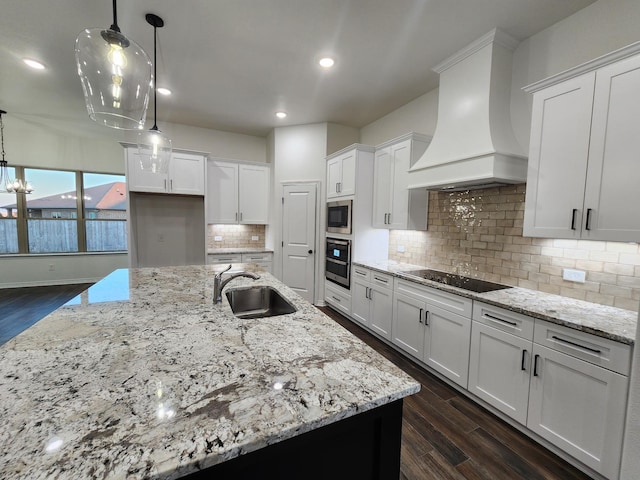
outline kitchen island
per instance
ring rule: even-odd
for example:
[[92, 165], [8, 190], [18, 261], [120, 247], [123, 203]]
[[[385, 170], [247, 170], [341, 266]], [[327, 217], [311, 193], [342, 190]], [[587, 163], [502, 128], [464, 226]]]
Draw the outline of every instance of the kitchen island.
[[[0, 413], [4, 424], [0, 434], [0, 477], [4, 479], [148, 478], [169, 479], [193, 475], [206, 479], [208, 472], [222, 479], [233, 470], [219, 470], [236, 465], [240, 472], [272, 472], [278, 478], [318, 478], [331, 467], [335, 454], [353, 455], [355, 469], [361, 459], [367, 459], [360, 472], [379, 468], [387, 473], [380, 478], [398, 477], [399, 453], [402, 398], [419, 391], [419, 384], [267, 273], [258, 280], [235, 278], [224, 290], [251, 285], [272, 285], [297, 308], [296, 313], [259, 319], [240, 319], [234, 316], [224, 294], [221, 304], [213, 305], [213, 278], [218, 265], [118, 270], [0, 348]], [[365, 432], [361, 442], [354, 441], [353, 432]], [[248, 458], [249, 471], [237, 462]], [[363, 453], [365, 444], [378, 451]]]

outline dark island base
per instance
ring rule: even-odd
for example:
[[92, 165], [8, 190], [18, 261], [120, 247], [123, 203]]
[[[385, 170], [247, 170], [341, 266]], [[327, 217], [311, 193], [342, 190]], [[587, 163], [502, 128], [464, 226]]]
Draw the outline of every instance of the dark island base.
[[184, 477], [189, 480], [220, 479], [254, 479], [357, 480], [398, 480], [400, 472], [400, 457], [403, 399], [394, 402], [335, 423], [241, 456], [197, 473]]

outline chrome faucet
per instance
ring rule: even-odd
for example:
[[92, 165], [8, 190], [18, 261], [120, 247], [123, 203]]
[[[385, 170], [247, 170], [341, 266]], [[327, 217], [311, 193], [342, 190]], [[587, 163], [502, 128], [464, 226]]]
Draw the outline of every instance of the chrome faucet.
[[214, 281], [213, 304], [221, 303], [222, 299], [222, 290], [229, 282], [235, 278], [240, 277], [244, 277], [251, 278], [255, 280], [259, 279], [261, 277], [259, 275], [249, 272], [240, 272], [234, 273], [223, 281], [222, 279], [222, 275], [231, 269], [232, 265], [230, 264], [226, 269], [221, 272], [217, 273], [214, 277]]

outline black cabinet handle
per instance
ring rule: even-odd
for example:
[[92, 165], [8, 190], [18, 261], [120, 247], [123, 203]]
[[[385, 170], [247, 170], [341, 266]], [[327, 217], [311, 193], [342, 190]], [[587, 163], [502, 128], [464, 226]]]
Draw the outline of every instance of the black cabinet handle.
[[484, 316], [492, 320], [498, 321], [515, 327], [517, 324], [516, 322], [512, 322], [495, 316], [485, 313]]
[[537, 370], [538, 364], [538, 360], [539, 356], [537, 353], [534, 357], [534, 369], [533, 376], [538, 376]]
[[554, 335], [551, 338], [557, 341], [571, 345], [591, 352], [599, 354], [602, 353], [601, 350], [591, 348], [571, 341], [563, 339]]
[[522, 371], [526, 371], [525, 362], [526, 354], [527, 350], [525, 349], [523, 349], [522, 354], [521, 365], [521, 369]]
[[419, 323], [422, 324], [422, 318], [423, 310], [421, 307], [419, 310]]
[[575, 221], [576, 217], [577, 209], [573, 209], [572, 211], [571, 224], [571, 229], [574, 230], [575, 230]]
[[425, 313], [425, 325], [428, 326], [429, 326], [429, 317], [430, 313], [431, 312], [427, 311]]
[[591, 230], [590, 226], [591, 216], [592, 209], [590, 208], [587, 209], [586, 221], [585, 230]]

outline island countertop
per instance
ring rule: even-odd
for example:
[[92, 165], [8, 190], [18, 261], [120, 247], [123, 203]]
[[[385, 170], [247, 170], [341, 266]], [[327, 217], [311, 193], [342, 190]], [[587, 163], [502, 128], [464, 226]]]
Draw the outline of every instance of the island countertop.
[[263, 273], [258, 281], [237, 277], [227, 288], [250, 285], [274, 285], [297, 309], [297, 313], [260, 319], [235, 318], [224, 295], [222, 304], [212, 305], [213, 276], [222, 266], [196, 266], [117, 270], [61, 308], [0, 347], [0, 411], [4, 426], [0, 432], [0, 477], [6, 479], [127, 478], [177, 478], [416, 393], [419, 384], [269, 274]]

